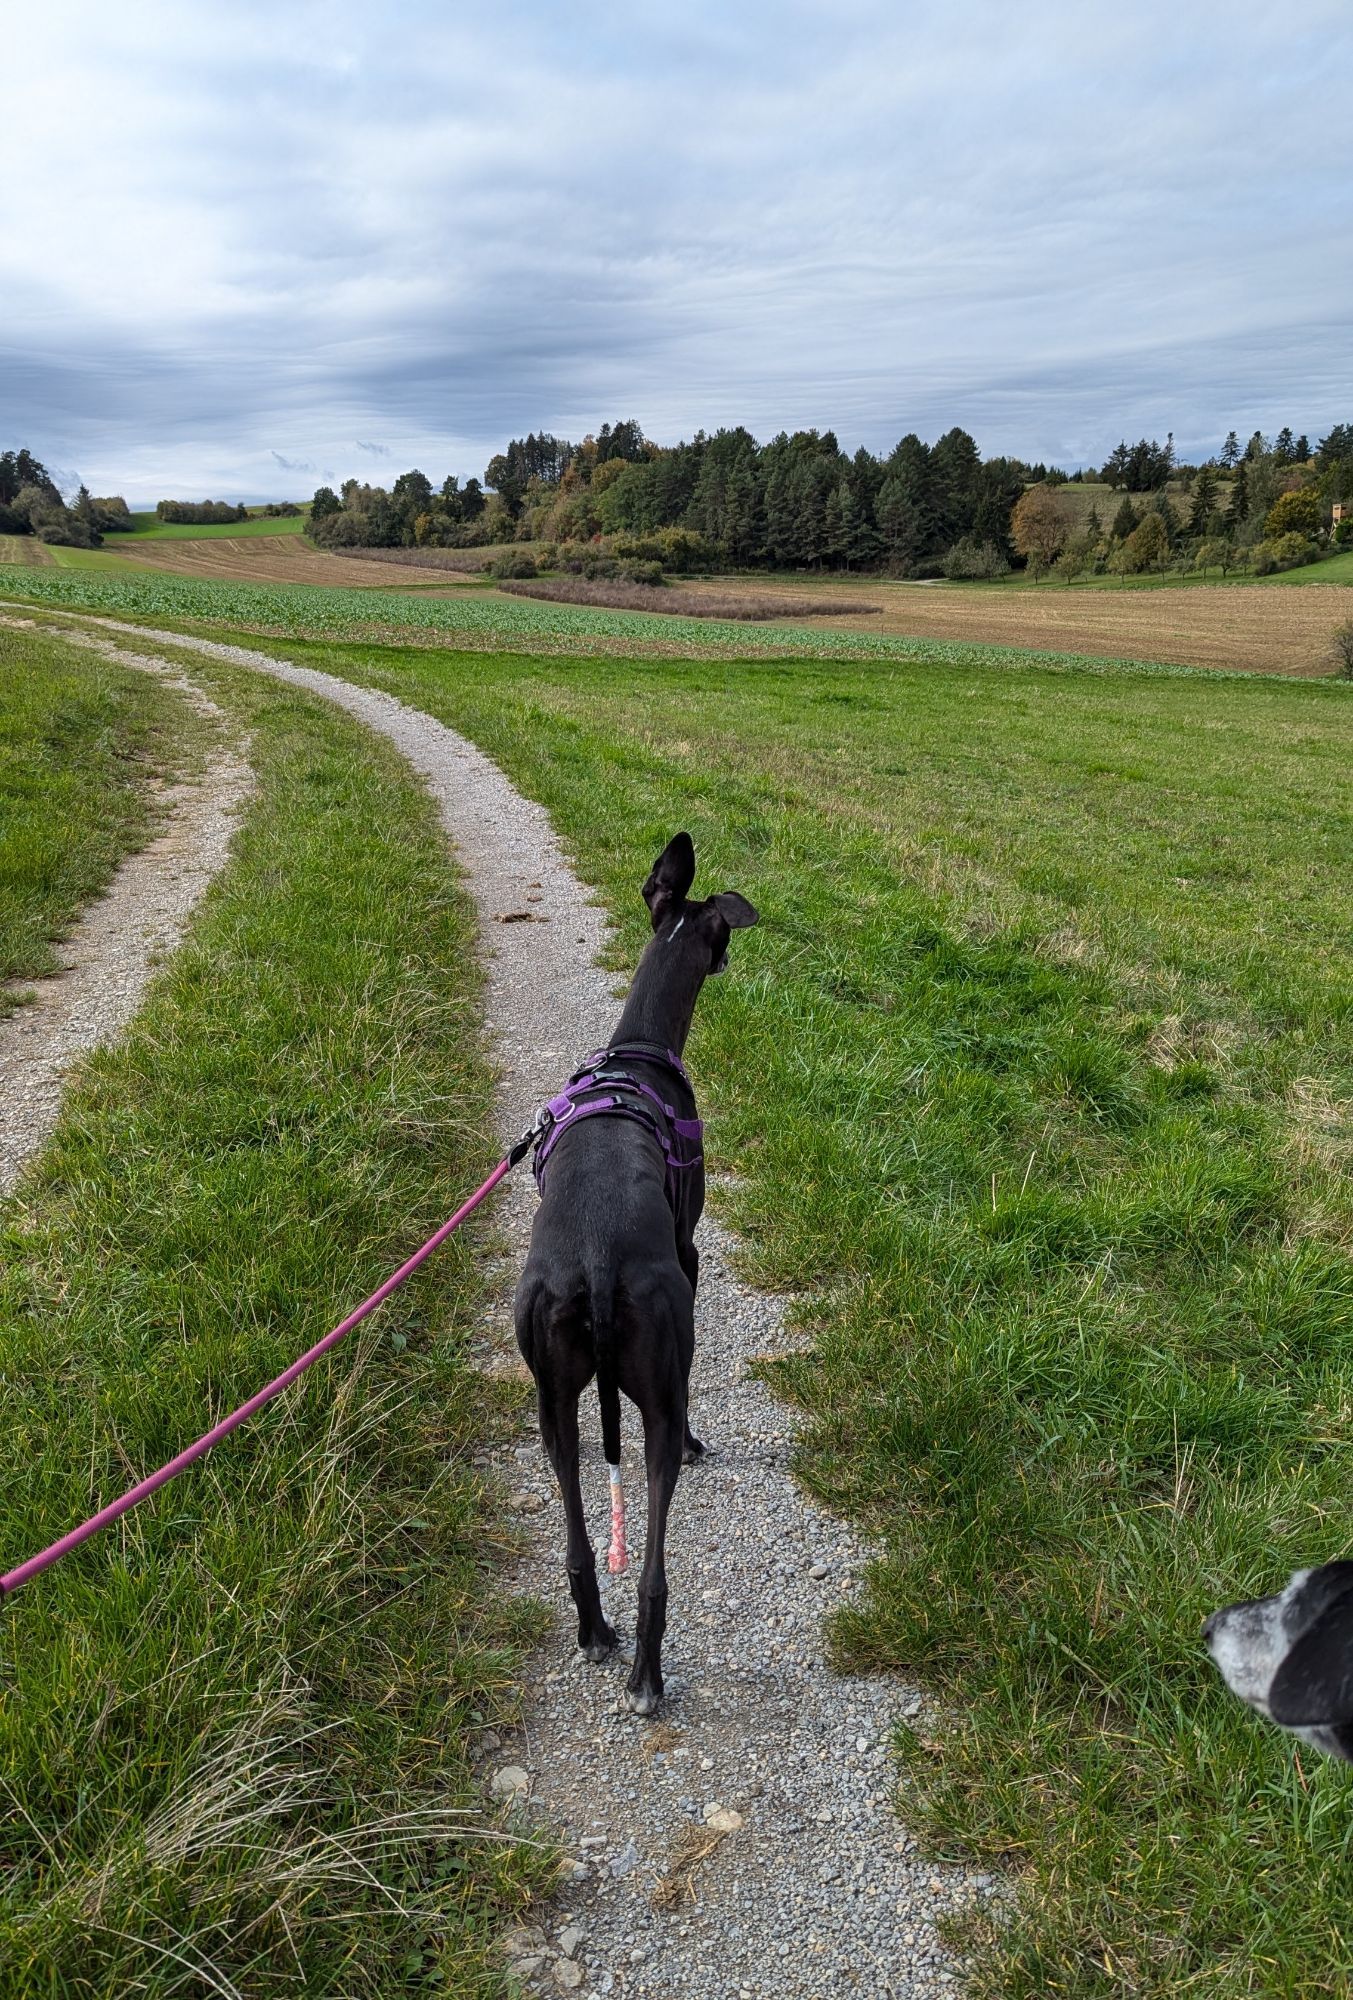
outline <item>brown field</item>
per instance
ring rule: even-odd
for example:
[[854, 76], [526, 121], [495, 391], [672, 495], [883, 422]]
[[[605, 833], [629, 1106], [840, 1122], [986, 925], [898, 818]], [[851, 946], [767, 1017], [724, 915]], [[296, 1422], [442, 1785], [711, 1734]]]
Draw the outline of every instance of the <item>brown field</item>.
[[413, 577], [393, 572], [388, 565], [318, 551], [300, 535], [270, 537], [157, 540], [136, 548], [119, 543], [115, 553], [148, 568], [212, 580], [315, 585], [333, 588], [408, 589], [444, 588], [451, 580], [444, 569]]
[[[498, 586], [504, 593], [555, 601], [685, 617], [699, 617], [746, 622], [820, 617], [820, 605], [815, 597], [794, 598], [785, 594], [755, 596], [740, 592], [689, 585], [678, 593], [669, 587], [622, 581], [565, 576], [530, 580], [503, 581]], [[851, 601], [842, 603], [839, 615], [859, 617], [880, 611], [878, 604]]]
[[[820, 628], [1042, 649], [1115, 658], [1132, 658], [1212, 668], [1314, 675], [1330, 672], [1328, 650], [1334, 630], [1353, 613], [1353, 597], [1346, 586], [1332, 585], [1280, 591], [1247, 585], [1215, 585], [1176, 590], [1115, 591], [1047, 586], [1046, 590], [896, 583], [871, 578], [858, 584], [801, 579], [781, 584], [758, 578], [722, 578], [719, 590], [763, 599], [775, 593], [801, 598], [806, 588], [819, 602], [819, 616], [805, 622]], [[870, 616], [832, 616], [833, 604], [850, 605], [866, 588], [869, 601], [884, 607]], [[676, 582], [670, 592], [676, 610], [689, 586]]]
[[[961, 641], [1226, 669], [1316, 676], [1330, 671], [1328, 651], [1334, 630], [1353, 614], [1353, 595], [1347, 586], [1312, 584], [1297, 590], [1242, 583], [1163, 589], [1028, 588], [902, 583], [872, 577], [855, 580], [726, 576], [713, 581], [724, 617], [746, 616], [738, 605], [772, 606], [777, 614], [818, 629]], [[452, 597], [481, 585], [478, 577], [321, 553], [299, 537], [160, 540], [135, 550], [120, 542], [115, 553], [134, 564], [198, 577], [356, 589], [411, 590]], [[662, 592], [664, 607], [681, 616], [710, 615], [711, 580], [676, 580]], [[28, 538], [10, 538], [30, 561], [37, 545]]]
[[54, 560], [47, 546], [30, 535], [7, 535], [0, 535], [0, 565], [43, 566], [51, 564]]

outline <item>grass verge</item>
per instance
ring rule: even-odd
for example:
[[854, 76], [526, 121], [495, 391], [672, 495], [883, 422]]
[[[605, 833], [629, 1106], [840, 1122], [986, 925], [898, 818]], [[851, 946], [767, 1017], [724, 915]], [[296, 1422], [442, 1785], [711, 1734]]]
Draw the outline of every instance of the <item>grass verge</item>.
[[[207, 727], [177, 692], [141, 674], [64, 646], [50, 634], [0, 628], [0, 982], [39, 977], [58, 968], [52, 942], [66, 935], [81, 908], [103, 889], [119, 861], [143, 843], [157, 823], [155, 782], [183, 773], [201, 754]], [[0, 1017], [18, 1005], [19, 992], [0, 984]]]
[[[466, 1758], [465, 1731], [507, 1705], [526, 1613], [494, 1595], [495, 1534], [469, 1454], [494, 1428], [494, 1402], [461, 1355], [476, 1288], [473, 1256], [461, 1236], [361, 1333], [201, 1466], [0, 1609], [0, 1977], [5, 1994], [491, 1994], [502, 1989], [488, 1949], [492, 1918], [541, 1867], [538, 1853], [493, 1838]], [[471, 922], [426, 798], [389, 749], [307, 698], [201, 670], [251, 725], [260, 786], [229, 863], [125, 1040], [89, 1060], [52, 1141], [1, 1215], [0, 1362], [7, 1416], [0, 1442], [0, 1548], [17, 1561], [169, 1455], [325, 1331], [475, 1184], [488, 1163], [489, 1082], [480, 1046]]]
[[951, 1720], [940, 1738], [899, 1732], [904, 1806], [940, 1848], [995, 1858], [1019, 1890], [1012, 1920], [978, 1938], [977, 1992], [1024, 1996], [1343, 1995], [1353, 1975], [1346, 1920], [1353, 1772], [1294, 1750], [1225, 1695], [1197, 1639], [1200, 1616], [1223, 1598], [1270, 1586], [1292, 1565], [1346, 1552], [1353, 1373], [1349, 887], [1339, 861], [1353, 832], [1342, 693], [1330, 684], [982, 668], [526, 659], [291, 645], [288, 655], [393, 690], [466, 730], [550, 810], [580, 868], [619, 918], [626, 957], [643, 932], [635, 884], [676, 825], [693, 829], [706, 885], [746, 889], [764, 916], [700, 1008], [693, 1050], [718, 1158], [741, 1170], [736, 1209], [755, 1276], [802, 1292], [812, 1352], [772, 1371], [806, 1416], [798, 1468], [814, 1490], [876, 1531], [880, 1549], [863, 1596], [833, 1628], [844, 1662], [921, 1676]]

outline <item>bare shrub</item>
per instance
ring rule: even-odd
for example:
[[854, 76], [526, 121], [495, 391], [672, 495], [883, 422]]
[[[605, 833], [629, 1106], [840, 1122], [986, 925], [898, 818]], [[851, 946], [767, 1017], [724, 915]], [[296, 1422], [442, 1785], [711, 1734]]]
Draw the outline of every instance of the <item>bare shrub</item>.
[[1330, 654], [1336, 677], [1353, 682], [1353, 620], [1348, 620], [1338, 626], [1331, 637]]
[[502, 550], [491, 546], [460, 548], [419, 547], [415, 548], [379, 548], [359, 546], [344, 546], [326, 543], [325, 553], [400, 566], [464, 573], [479, 573], [487, 570]]
[[844, 604], [807, 599], [747, 598], [697, 590], [678, 591], [650, 584], [586, 579], [581, 577], [564, 576], [530, 582], [505, 582], [499, 587], [511, 594], [614, 609], [657, 612], [670, 615], [754, 622], [813, 616], [830, 617], [877, 612], [879, 606], [859, 603]]

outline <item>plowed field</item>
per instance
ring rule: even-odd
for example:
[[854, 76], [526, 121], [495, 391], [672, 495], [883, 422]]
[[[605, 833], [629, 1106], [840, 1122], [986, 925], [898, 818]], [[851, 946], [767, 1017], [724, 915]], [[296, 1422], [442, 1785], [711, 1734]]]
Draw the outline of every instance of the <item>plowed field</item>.
[[204, 579], [261, 583], [307, 584], [346, 589], [455, 589], [455, 575], [439, 570], [413, 573], [357, 558], [342, 558], [323, 553], [299, 535], [268, 538], [221, 537], [201, 540], [166, 540], [135, 547], [120, 541], [116, 552], [152, 569]]
[[47, 566], [54, 560], [47, 546], [31, 536], [9, 535], [0, 535], [0, 564], [22, 566]]
[[[1048, 587], [1044, 595], [1034, 590], [969, 589], [962, 586], [890, 583], [871, 578], [858, 584], [807, 585], [821, 600], [821, 615], [798, 622], [822, 628], [1050, 650], [1104, 657], [1156, 660], [1192, 666], [1315, 675], [1331, 671], [1326, 654], [1334, 628], [1353, 617], [1353, 593], [1346, 587], [1316, 584], [1299, 591], [1246, 584], [1126, 592]], [[728, 595], [804, 597], [804, 580], [781, 584], [747, 578], [721, 579], [719, 589]], [[883, 609], [872, 615], [832, 618], [833, 602], [850, 603], [865, 595]], [[672, 595], [704, 586], [676, 584]]]

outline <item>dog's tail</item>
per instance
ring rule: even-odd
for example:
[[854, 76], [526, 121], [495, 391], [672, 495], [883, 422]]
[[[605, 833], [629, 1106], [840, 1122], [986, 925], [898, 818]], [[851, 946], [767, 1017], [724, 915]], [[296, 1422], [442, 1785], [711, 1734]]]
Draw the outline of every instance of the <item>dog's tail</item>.
[[625, 1511], [620, 1469], [620, 1400], [614, 1348], [614, 1331], [610, 1303], [600, 1311], [594, 1311], [592, 1319], [593, 1343], [604, 1452], [610, 1481], [612, 1528], [608, 1567], [612, 1574], [625, 1570], [628, 1562], [625, 1529]]

